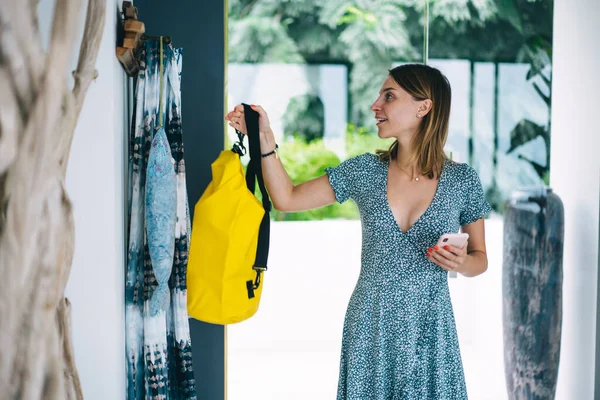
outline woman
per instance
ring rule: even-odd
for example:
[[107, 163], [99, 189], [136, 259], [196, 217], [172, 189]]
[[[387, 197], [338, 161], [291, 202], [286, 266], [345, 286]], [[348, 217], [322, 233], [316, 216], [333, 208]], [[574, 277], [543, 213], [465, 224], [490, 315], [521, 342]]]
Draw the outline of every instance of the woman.
[[[483, 273], [487, 266], [483, 216], [491, 210], [485, 199], [479, 177], [470, 166], [450, 161], [442, 151], [447, 138], [451, 99], [449, 81], [436, 68], [411, 63], [391, 70], [371, 108], [377, 121], [379, 138], [396, 138], [390, 150], [354, 157], [333, 168], [328, 168], [323, 176], [296, 186], [292, 183], [276, 153], [276, 146], [265, 110], [259, 106], [252, 106], [258, 113], [264, 179], [275, 208], [285, 212], [306, 210], [352, 199], [360, 211], [363, 235], [361, 273], [349, 303], [344, 326], [337, 400], [467, 399], [464, 376], [447, 279], [447, 271], [455, 271], [469, 278]], [[463, 248], [434, 246], [441, 234], [457, 232], [460, 228], [469, 235], [469, 240]], [[225, 117], [231, 126], [246, 133], [243, 106], [238, 106]]]

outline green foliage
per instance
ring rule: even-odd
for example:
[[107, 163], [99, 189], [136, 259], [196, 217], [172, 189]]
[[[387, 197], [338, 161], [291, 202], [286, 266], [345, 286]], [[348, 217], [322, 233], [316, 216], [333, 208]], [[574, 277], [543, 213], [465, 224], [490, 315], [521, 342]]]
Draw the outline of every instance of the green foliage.
[[[323, 175], [325, 168], [337, 166], [341, 161], [335, 154], [324, 147], [322, 139], [316, 139], [307, 144], [301, 137], [294, 137], [293, 139], [285, 142], [281, 147], [279, 153], [285, 168], [294, 184], [299, 184]], [[359, 217], [357, 208], [353, 202], [349, 201], [341, 205], [337, 203], [323, 208], [293, 213], [282, 213], [278, 211], [272, 211], [272, 219], [279, 221], [304, 221], [341, 218], [346, 219], [355, 219]], [[377, 134], [370, 131], [364, 127], [358, 127], [349, 123], [346, 132], [346, 141], [347, 159], [368, 152], [373, 152], [377, 149], [387, 149], [391, 143], [390, 139], [385, 140], [378, 138]]]
[[[229, 4], [230, 28], [230, 43], [229, 50], [231, 62], [306, 62], [311, 63], [334, 62], [347, 63], [350, 67], [350, 82], [352, 122], [364, 122], [364, 113], [368, 114], [368, 106], [394, 60], [422, 61], [424, 9], [425, 1], [421, 0], [290, 0], [231, 0]], [[529, 39], [536, 37], [547, 45], [551, 44], [552, 30], [552, 0], [430, 0], [430, 58], [459, 58], [486, 61], [515, 61], [523, 44]]]
[[338, 25], [347, 24], [360, 21], [370, 28], [374, 28], [377, 24], [379, 20], [376, 15], [371, 12], [360, 9], [354, 6], [348, 6], [345, 13], [338, 21]]
[[543, 138], [546, 148], [546, 165], [543, 166], [532, 160], [530, 160], [519, 154], [519, 158], [524, 160], [531, 164], [536, 171], [539, 177], [543, 180], [545, 176], [549, 171], [550, 136], [550, 134], [547, 128], [539, 125], [527, 119], [522, 119], [510, 133], [511, 138], [510, 147], [506, 153], [511, 153], [521, 146], [539, 137]]
[[547, 137], [547, 133], [544, 128], [533, 122], [527, 119], [524, 119], [518, 123], [518, 125], [510, 132], [510, 147], [508, 151], [509, 153], [513, 151], [518, 147], [525, 144], [530, 141], [535, 139], [539, 136], [542, 136], [545, 141]]
[[[464, 22], [468, 22], [474, 25], [482, 25], [496, 14], [497, 10], [497, 1], [491, 0], [467, 1], [458, 1], [432, 0], [430, 7], [431, 20], [441, 19], [450, 24], [458, 24]], [[418, 0], [417, 4], [421, 5], [425, 3]]]
[[[337, 166], [340, 162], [339, 158], [332, 152], [326, 149], [321, 139], [314, 140], [309, 144], [299, 138], [295, 138], [286, 142], [280, 147], [279, 155], [286, 170], [291, 179], [294, 184], [300, 184], [321, 176], [325, 173], [325, 168]], [[337, 203], [317, 209], [292, 213], [284, 213], [274, 210], [271, 213], [271, 219], [278, 221], [304, 221], [330, 219], [336, 218], [351, 219], [356, 219], [358, 216], [357, 208], [353, 202], [349, 201], [341, 205]]]
[[268, 17], [259, 17], [249, 16], [241, 20], [231, 22], [232, 29], [230, 29], [229, 42], [229, 62], [243, 62], [256, 63], [260, 62], [269, 63], [281, 62], [288, 63], [303, 63], [304, 59], [299, 53], [298, 49], [295, 43], [288, 35], [284, 26], [272, 18]]
[[550, 176], [550, 173], [549, 168], [545, 173], [542, 179], [544, 183], [544, 185], [549, 186], [550, 184], [549, 180]]
[[328, 23], [330, 27], [337, 26], [340, 30], [338, 40], [344, 47], [344, 57], [351, 64], [350, 74], [351, 112], [350, 121], [359, 124], [364, 124], [373, 115], [369, 109], [394, 61], [399, 59], [415, 61], [421, 58], [418, 49], [411, 42], [409, 33], [406, 28], [406, 15], [399, 1], [388, 0], [355, 2], [347, 1], [330, 1], [323, 5], [321, 22]]
[[411, 2], [395, 0], [357, 1], [334, 0], [325, 2], [321, 1], [290, 0], [286, 1], [266, 0], [247, 1], [235, 0], [230, 4], [230, 29], [229, 62], [277, 62], [289, 63], [296, 62], [319, 63], [333, 62], [350, 64], [350, 85], [352, 121], [360, 122], [370, 115], [369, 108], [394, 59], [412, 60], [420, 59], [419, 53], [410, 41], [410, 36], [405, 27], [405, 13], [400, 5]]
[[504, 213], [506, 206], [506, 201], [504, 195], [500, 189], [495, 181], [493, 181], [492, 185], [486, 190], [485, 195], [486, 199], [495, 212], [502, 214]]
[[317, 96], [307, 94], [305, 95], [297, 96], [291, 99], [283, 118], [284, 128], [284, 133], [301, 138], [307, 142], [323, 137], [324, 131], [324, 107], [321, 99]]
[[347, 157], [349, 158], [369, 152], [374, 153], [377, 149], [386, 150], [393, 144], [393, 139], [382, 139], [378, 137], [377, 133], [371, 131], [365, 127], [356, 126], [350, 123], [347, 125], [346, 138], [346, 147]]
[[551, 91], [552, 29], [552, 21], [553, 15], [552, 0], [503, 0], [501, 3], [504, 11], [503, 15], [515, 28], [520, 34], [520, 46], [517, 56], [517, 61], [530, 64], [526, 79], [531, 82], [536, 92], [548, 107], [547, 123], [544, 127], [525, 119], [521, 120], [511, 132], [511, 145], [507, 153], [513, 152], [519, 147], [541, 136], [546, 146], [546, 159], [545, 165], [541, 165], [520, 155], [519, 158], [525, 160], [533, 167], [544, 182], [548, 181], [550, 161]]
[[[421, 0], [285, 0], [231, 0], [229, 4], [230, 30], [229, 61], [243, 63], [275, 62], [284, 63], [344, 63], [349, 66], [350, 122], [363, 125], [371, 116], [369, 108], [394, 61], [422, 62], [424, 9], [425, 1]], [[457, 58], [484, 61], [500, 61], [507, 62], [530, 59], [536, 72], [547, 63], [538, 48], [551, 46], [552, 0], [430, 0], [430, 58]]]
[[[349, 99], [350, 123], [363, 126], [372, 116], [369, 107], [374, 100], [381, 84], [394, 62], [422, 62], [425, 0], [229, 0], [229, 61], [241, 63], [305, 63], [310, 64], [341, 63], [349, 66]], [[547, 179], [549, 166], [553, 0], [429, 0], [430, 10], [429, 35], [429, 58], [446, 59], [465, 59], [475, 61], [529, 63], [527, 78], [543, 101], [548, 105], [548, 124], [532, 128], [524, 119], [511, 132], [511, 152], [530, 141], [533, 132], [545, 140], [547, 152], [546, 166], [540, 166], [529, 160], [542, 179]], [[348, 137], [348, 156], [378, 148], [387, 148], [390, 144], [380, 145], [377, 136], [349, 126]], [[302, 112], [302, 101], [294, 105], [304, 117], [289, 118], [294, 121], [285, 132], [308, 133], [307, 139], [311, 140], [318, 128], [318, 122], [310, 112]], [[497, 199], [497, 212], [502, 208], [501, 194], [495, 182], [489, 190], [489, 200]]]

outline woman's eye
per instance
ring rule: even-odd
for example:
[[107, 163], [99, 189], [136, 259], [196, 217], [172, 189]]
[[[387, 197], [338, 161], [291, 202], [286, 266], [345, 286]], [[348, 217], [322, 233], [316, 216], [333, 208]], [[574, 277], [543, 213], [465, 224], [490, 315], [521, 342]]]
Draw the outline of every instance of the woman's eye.
[[392, 99], [394, 97], [389, 93], [388, 92], [385, 96], [385, 99], [388, 100]]

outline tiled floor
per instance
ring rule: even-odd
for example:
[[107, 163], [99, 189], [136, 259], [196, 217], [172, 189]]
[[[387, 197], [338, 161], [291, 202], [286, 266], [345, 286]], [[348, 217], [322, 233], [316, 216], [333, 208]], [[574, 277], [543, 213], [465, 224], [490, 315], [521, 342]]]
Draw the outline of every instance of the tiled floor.
[[[335, 400], [342, 327], [347, 302], [356, 282], [360, 266], [360, 221], [327, 221], [304, 223], [273, 223], [272, 228], [269, 270], [265, 278], [265, 288], [259, 312], [250, 320], [228, 327], [228, 400]], [[485, 274], [473, 279], [461, 278], [449, 279], [470, 400], [503, 400], [507, 398], [504, 382], [502, 331], [501, 267], [502, 263], [502, 219], [492, 218], [486, 222], [489, 268]]]

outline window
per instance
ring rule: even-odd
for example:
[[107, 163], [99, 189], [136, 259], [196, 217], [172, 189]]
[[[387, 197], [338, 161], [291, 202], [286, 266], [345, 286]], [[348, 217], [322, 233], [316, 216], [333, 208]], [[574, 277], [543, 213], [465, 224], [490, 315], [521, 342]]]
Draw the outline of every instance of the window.
[[[263, 105], [268, 112], [286, 170], [296, 184], [321, 175], [324, 169], [355, 155], [389, 147], [392, 142], [379, 139], [370, 107], [389, 68], [400, 63], [425, 61], [438, 68], [449, 78], [453, 92], [450, 132], [446, 150], [456, 161], [468, 163], [477, 170], [494, 213], [486, 223], [489, 270], [475, 280], [460, 278], [449, 280], [469, 396], [478, 399], [506, 399], [504, 380], [501, 291], [503, 212], [507, 195], [519, 186], [547, 184], [549, 172], [550, 118], [553, 0], [523, 0], [443, 1], [407, 0], [360, 2], [300, 0], [281, 2], [269, 0], [230, 0], [229, 5], [229, 62], [228, 71], [229, 109], [243, 101]], [[265, 289], [259, 313], [250, 320], [228, 327], [228, 390], [230, 399], [332, 399], [336, 392], [342, 328], [346, 307], [360, 270], [361, 232], [355, 205], [349, 202], [307, 212], [291, 214], [273, 213], [270, 268], [265, 277]], [[258, 378], [250, 369], [260, 370]]]

